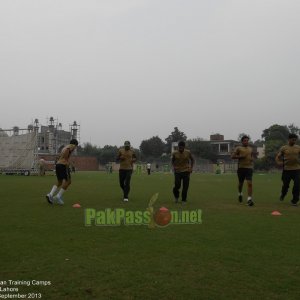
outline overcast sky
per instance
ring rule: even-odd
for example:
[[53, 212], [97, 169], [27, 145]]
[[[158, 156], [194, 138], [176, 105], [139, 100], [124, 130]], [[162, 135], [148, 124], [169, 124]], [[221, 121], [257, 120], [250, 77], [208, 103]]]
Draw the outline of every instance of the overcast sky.
[[240, 132], [249, 133], [253, 140], [260, 138], [262, 130], [276, 123], [283, 125], [294, 124], [300, 127], [300, 0], [91, 0], [0, 0], [0, 94], [1, 108], [0, 128], [25, 127], [37, 117], [43, 125], [51, 115], [63, 124], [65, 130], [75, 119], [81, 126], [81, 143], [88, 142], [100, 146], [108, 144], [121, 145], [125, 139], [130, 141], [137, 148], [142, 140], [158, 134], [164, 140], [176, 126], [190, 138], [202, 137], [208, 140], [210, 133], [223, 133], [226, 139], [236, 139]]

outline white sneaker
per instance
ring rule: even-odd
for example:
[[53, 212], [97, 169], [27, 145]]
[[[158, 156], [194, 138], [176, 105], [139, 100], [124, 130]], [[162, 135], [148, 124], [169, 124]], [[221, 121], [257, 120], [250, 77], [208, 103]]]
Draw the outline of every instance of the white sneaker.
[[53, 196], [51, 194], [47, 194], [46, 197], [47, 200], [49, 204], [53, 204]]
[[124, 198], [123, 200], [124, 202], [128, 202], [128, 198]]
[[54, 198], [57, 202], [59, 205], [64, 205], [64, 201], [63, 201], [62, 197], [61, 197], [57, 195], [57, 196], [54, 197]]

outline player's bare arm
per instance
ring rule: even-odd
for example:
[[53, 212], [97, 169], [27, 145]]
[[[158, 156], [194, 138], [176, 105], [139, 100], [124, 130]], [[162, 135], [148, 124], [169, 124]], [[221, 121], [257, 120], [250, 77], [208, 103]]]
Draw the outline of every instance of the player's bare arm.
[[120, 151], [117, 156], [116, 161], [123, 161], [125, 158], [121, 153]]
[[231, 156], [232, 159], [238, 159], [242, 158], [239, 153], [238, 151], [234, 151]]

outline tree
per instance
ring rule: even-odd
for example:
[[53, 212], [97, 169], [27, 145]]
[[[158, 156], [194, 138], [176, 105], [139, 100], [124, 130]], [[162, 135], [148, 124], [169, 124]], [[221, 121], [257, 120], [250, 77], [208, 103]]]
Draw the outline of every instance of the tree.
[[282, 125], [274, 124], [268, 128], [264, 130], [263, 129], [262, 137], [265, 141], [265, 157], [264, 161], [263, 161], [266, 168], [269, 168], [277, 166], [276, 165], [275, 161], [275, 157], [280, 147], [286, 143], [290, 132], [288, 127]]
[[84, 143], [82, 147], [78, 148], [78, 154], [82, 155], [93, 156], [98, 156], [100, 151], [100, 149], [96, 146], [95, 146], [90, 143]]
[[161, 157], [162, 153], [163, 154], [165, 147], [165, 143], [157, 136], [153, 136], [152, 138], [145, 140], [142, 141], [140, 146], [140, 150], [143, 156], [157, 158]]
[[265, 142], [262, 140], [259, 139], [255, 141], [254, 144], [255, 146], [259, 147], [263, 147], [263, 146]]
[[292, 123], [293, 124], [288, 125], [288, 128], [290, 132], [291, 133], [295, 134], [300, 135], [300, 128], [299, 128]]
[[141, 160], [141, 153], [140, 149], [133, 148], [134, 151], [136, 156], [137, 162], [140, 162]]
[[208, 141], [203, 141], [202, 139], [199, 138], [195, 139], [187, 140], [188, 148], [191, 152], [191, 153], [197, 157], [210, 160], [210, 161], [215, 162], [217, 161], [217, 152], [215, 147]]
[[269, 140], [265, 145], [265, 161], [267, 166], [272, 167], [276, 166], [275, 157], [277, 154], [280, 148], [283, 144], [284, 143], [280, 140]]
[[165, 139], [166, 143], [166, 152], [169, 153], [171, 152], [171, 147], [173, 142], [184, 141], [186, 141], [187, 137], [184, 132], [182, 132], [177, 128], [179, 127], [174, 127], [174, 131]]
[[290, 133], [289, 128], [286, 126], [275, 124], [264, 130], [263, 131], [262, 138], [267, 142], [270, 140], [278, 140], [283, 142], [284, 143], [287, 141], [289, 133]]
[[100, 148], [100, 152], [98, 156], [98, 159], [101, 164], [106, 164], [110, 162], [114, 162], [115, 161], [117, 156], [118, 148], [117, 146], [105, 145], [101, 150]]
[[268, 162], [266, 157], [262, 157], [264, 158], [256, 159], [254, 162], [254, 169], [257, 170], [264, 171], [268, 171], [272, 165]]

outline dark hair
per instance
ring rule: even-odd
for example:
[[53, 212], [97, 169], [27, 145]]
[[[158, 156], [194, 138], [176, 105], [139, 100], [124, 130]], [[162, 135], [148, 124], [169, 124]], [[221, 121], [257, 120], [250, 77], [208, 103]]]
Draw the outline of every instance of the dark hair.
[[70, 142], [70, 144], [78, 146], [78, 141], [76, 139], [72, 139]]
[[293, 138], [297, 139], [298, 138], [297, 134], [291, 133], [290, 133], [288, 137], [290, 139], [295, 139]]
[[244, 139], [249, 139], [249, 136], [245, 135], [243, 137], [242, 135], [241, 141], [243, 142]]
[[181, 146], [185, 147], [185, 142], [184, 141], [180, 141], [178, 144], [178, 146]]

